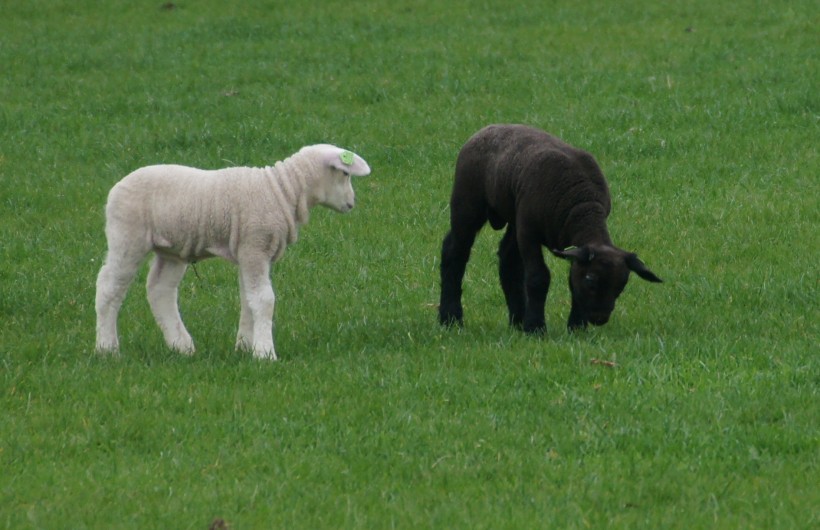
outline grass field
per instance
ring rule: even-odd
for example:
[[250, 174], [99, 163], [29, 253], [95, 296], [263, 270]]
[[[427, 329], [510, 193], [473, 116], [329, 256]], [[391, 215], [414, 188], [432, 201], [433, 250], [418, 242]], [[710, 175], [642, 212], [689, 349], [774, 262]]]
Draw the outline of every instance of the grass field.
[[[272, 2], [39, 0], [3, 3], [0, 17], [0, 528], [206, 528], [218, 518], [235, 528], [818, 528], [820, 524], [820, 367], [818, 360], [819, 126], [818, 7], [811, 0], [713, 2], [460, 1]], [[222, 261], [202, 262], [183, 282], [180, 306], [199, 353], [188, 359], [166, 350], [145, 299], [143, 269], [120, 313], [121, 358], [98, 358], [94, 353], [94, 281], [105, 251], [102, 205], [115, 181], [142, 164], [177, 163], [203, 167], [271, 164], [309, 143], [332, 142], [359, 152], [373, 167], [373, 176], [356, 180], [357, 208], [346, 217], [318, 209], [275, 270], [277, 363], [263, 363], [233, 351], [239, 305], [235, 269]], [[439, 249], [448, 225], [447, 203], [456, 153], [471, 133], [494, 121], [533, 124], [595, 154], [610, 182], [614, 206], [609, 226], [616, 243], [637, 253], [666, 283], [654, 285], [633, 277], [608, 325], [570, 336], [564, 331], [569, 308], [565, 263], [547, 257], [555, 279], [547, 304], [547, 335], [537, 340], [508, 329], [494, 253], [500, 234], [487, 229], [479, 237], [465, 280], [465, 328], [448, 331], [436, 325]]]

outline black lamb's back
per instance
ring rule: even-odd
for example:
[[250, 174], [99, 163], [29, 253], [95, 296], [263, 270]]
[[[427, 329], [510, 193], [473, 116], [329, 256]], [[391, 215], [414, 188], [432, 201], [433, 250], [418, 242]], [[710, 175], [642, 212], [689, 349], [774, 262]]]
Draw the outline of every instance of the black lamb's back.
[[460, 151], [456, 165], [456, 178], [453, 191], [453, 202], [470, 201], [486, 202], [490, 221], [493, 227], [498, 229], [509, 223], [524, 222], [541, 227], [543, 243], [555, 247], [566, 244], [567, 223], [571, 217], [596, 223], [604, 222], [610, 211], [611, 205], [607, 183], [598, 165], [590, 154], [538, 129], [522, 125], [491, 125], [482, 129], [470, 138]]

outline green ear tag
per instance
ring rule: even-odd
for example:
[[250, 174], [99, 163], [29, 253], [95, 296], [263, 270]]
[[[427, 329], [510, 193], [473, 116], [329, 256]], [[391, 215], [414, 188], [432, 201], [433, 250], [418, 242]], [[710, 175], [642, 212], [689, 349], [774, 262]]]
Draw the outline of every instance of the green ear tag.
[[354, 155], [352, 152], [348, 151], [344, 151], [339, 154], [340, 159], [344, 164], [348, 165], [352, 165], [354, 161]]

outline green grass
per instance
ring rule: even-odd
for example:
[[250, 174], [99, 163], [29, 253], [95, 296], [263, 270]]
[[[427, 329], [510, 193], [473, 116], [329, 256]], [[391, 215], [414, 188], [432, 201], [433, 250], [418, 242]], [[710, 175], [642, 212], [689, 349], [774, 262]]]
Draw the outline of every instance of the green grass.
[[[817, 9], [812, 1], [569, 2], [406, 2], [240, 3], [179, 1], [170, 11], [158, 2], [9, 2], [0, 11], [0, 526], [7, 528], [205, 528], [218, 517], [234, 528], [811, 528], [820, 524], [820, 364], [818, 360], [818, 73]], [[182, 283], [181, 310], [199, 350], [191, 359], [167, 351], [145, 301], [144, 269], [120, 313], [121, 359], [94, 356], [94, 280], [105, 250], [102, 207], [115, 181], [138, 166], [164, 162], [206, 167], [271, 164], [306, 144], [328, 141], [357, 151], [373, 166], [373, 176], [355, 181], [358, 208], [345, 217], [318, 210], [275, 270], [277, 363], [261, 363], [232, 350], [239, 311], [235, 269], [217, 261], [203, 263]], [[500, 234], [488, 230], [479, 237], [465, 281], [465, 329], [448, 331], [436, 325], [438, 251], [448, 223], [447, 203], [457, 150], [477, 128], [492, 122], [522, 122], [542, 127], [595, 154], [609, 180], [615, 203], [609, 226], [617, 244], [637, 252], [666, 283], [654, 286], [633, 277], [607, 326], [567, 336], [566, 264], [547, 258], [555, 279], [547, 304], [548, 335], [536, 340], [507, 329], [494, 252]]]

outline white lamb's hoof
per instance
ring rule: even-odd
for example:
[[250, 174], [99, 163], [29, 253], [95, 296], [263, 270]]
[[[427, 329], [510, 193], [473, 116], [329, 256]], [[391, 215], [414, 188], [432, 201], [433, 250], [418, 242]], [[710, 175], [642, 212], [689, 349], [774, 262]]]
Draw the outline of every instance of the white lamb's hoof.
[[115, 356], [119, 354], [119, 347], [117, 343], [97, 343], [96, 346], [95, 351], [98, 355], [103, 356], [112, 355], [110, 356]]
[[261, 359], [274, 361], [278, 360], [275, 351], [272, 349], [262, 349], [254, 348], [253, 353], [253, 357], [257, 359]]
[[235, 351], [251, 351], [252, 349], [250, 340], [243, 338], [238, 338], [235, 344]]
[[171, 349], [179, 353], [187, 356], [191, 356], [195, 354], [195, 349], [194, 345], [192, 341], [182, 341], [169, 345]]

